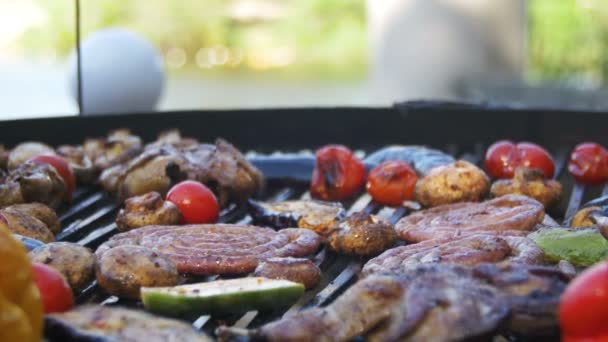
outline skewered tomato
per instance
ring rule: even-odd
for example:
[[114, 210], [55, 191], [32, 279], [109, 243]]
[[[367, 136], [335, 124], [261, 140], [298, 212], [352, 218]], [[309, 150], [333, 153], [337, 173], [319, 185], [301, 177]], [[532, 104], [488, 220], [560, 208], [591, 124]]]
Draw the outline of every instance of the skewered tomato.
[[200, 182], [187, 180], [177, 184], [171, 188], [167, 195], [167, 200], [176, 205], [181, 214], [181, 222], [185, 224], [212, 223], [217, 221], [219, 214], [219, 206], [216, 198], [212, 191]]
[[74, 300], [71, 288], [69, 286], [65, 278], [56, 270], [45, 264], [34, 262], [32, 265], [34, 281], [41, 295], [45, 313], [64, 312], [70, 309], [73, 305]]
[[608, 324], [605, 323], [608, 316], [608, 262], [605, 261], [586, 270], [571, 282], [566, 289], [561, 298], [559, 310], [559, 319], [563, 337], [563, 341], [608, 341]]
[[407, 162], [399, 161], [388, 161], [380, 164], [370, 171], [366, 187], [368, 192], [376, 202], [387, 205], [396, 206], [401, 205], [404, 201], [413, 199], [417, 179], [417, 175]]
[[50, 154], [43, 155], [39, 155], [29, 160], [38, 163], [45, 163], [51, 165], [57, 172], [62, 178], [66, 186], [67, 193], [69, 198], [71, 198], [71, 195], [74, 190], [76, 186], [76, 182], [74, 174], [71, 167], [66, 160], [59, 156]]
[[552, 178], [554, 174], [555, 168], [553, 160], [550, 154], [543, 148], [535, 144], [524, 142], [516, 144], [510, 141], [498, 141], [487, 149], [485, 160], [485, 168], [490, 175], [495, 178], [513, 178], [515, 170], [521, 166], [528, 168], [537, 168], [542, 170], [546, 178]]
[[347, 147], [340, 145], [328, 145], [316, 151], [316, 161], [311, 183], [310, 190], [312, 197], [328, 201], [344, 200], [352, 196], [360, 190], [365, 181], [365, 168], [363, 164]]
[[608, 180], [608, 151], [598, 144], [594, 143], [583, 143], [576, 146], [570, 157], [568, 169], [578, 182], [589, 184], [596, 184], [604, 182]]

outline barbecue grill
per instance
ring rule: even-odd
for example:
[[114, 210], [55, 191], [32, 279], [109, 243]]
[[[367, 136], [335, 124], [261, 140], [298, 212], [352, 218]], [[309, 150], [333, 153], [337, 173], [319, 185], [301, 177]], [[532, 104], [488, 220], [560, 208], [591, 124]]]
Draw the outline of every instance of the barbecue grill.
[[[192, 136], [206, 142], [220, 136], [225, 137], [247, 154], [248, 158], [264, 172], [269, 181], [266, 190], [259, 198], [266, 201], [278, 201], [308, 197], [308, 183], [314, 163], [313, 149], [328, 143], [344, 143], [364, 155], [388, 144], [423, 144], [441, 149], [459, 158], [480, 164], [487, 145], [502, 138], [534, 141], [546, 147], [555, 157], [557, 178], [564, 185], [564, 198], [550, 216], [559, 222], [572, 216], [584, 201], [608, 194], [608, 186], [586, 187], [575, 183], [565, 169], [569, 153], [576, 143], [589, 140], [607, 144], [608, 137], [602, 133], [608, 118], [600, 113], [539, 109], [518, 109], [485, 105], [471, 105], [429, 102], [410, 102], [387, 108], [325, 108], [153, 113], [146, 115], [75, 117], [0, 122], [0, 133], [5, 144], [11, 146], [25, 140], [38, 140], [53, 144], [80, 143], [87, 137], [102, 135], [113, 128], [127, 127], [147, 141], [154, 139], [159, 132], [168, 128], [179, 128], [185, 136]], [[265, 313], [249, 312], [245, 314], [222, 316], [202, 316], [193, 321], [193, 326], [210, 334], [221, 324], [243, 328], [258, 326], [282, 316], [292, 314], [304, 308], [326, 305], [355, 281], [364, 259], [340, 256], [322, 249], [312, 259], [322, 269], [322, 281], [317, 287], [309, 291], [288, 310]], [[57, 240], [75, 242], [93, 249], [117, 232], [114, 222], [120, 203], [97, 187], [77, 188], [72, 205], [59, 211], [64, 230], [57, 236]], [[345, 204], [349, 212], [364, 211], [377, 214], [393, 223], [409, 213], [408, 209], [383, 207], [374, 203], [368, 195], [362, 194]], [[96, 303], [137, 307], [139, 303], [106, 295], [93, 282], [76, 297], [78, 303]], [[232, 205], [221, 212], [220, 223], [249, 223], [251, 219], [243, 206]]]

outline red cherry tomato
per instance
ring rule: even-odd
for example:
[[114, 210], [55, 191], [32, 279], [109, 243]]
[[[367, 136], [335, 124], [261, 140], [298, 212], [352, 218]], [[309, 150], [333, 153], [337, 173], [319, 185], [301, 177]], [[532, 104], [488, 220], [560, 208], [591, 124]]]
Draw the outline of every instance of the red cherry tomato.
[[72, 291], [65, 278], [56, 270], [44, 264], [34, 262], [32, 266], [34, 281], [40, 293], [45, 313], [64, 312], [72, 308], [74, 300]]
[[365, 168], [362, 162], [358, 158], [353, 155], [352, 151], [344, 146], [338, 145], [329, 145], [319, 149], [316, 153], [316, 161], [310, 188], [311, 196], [315, 198], [330, 201], [344, 200], [356, 194], [362, 187], [365, 181]]
[[594, 143], [583, 143], [576, 146], [574, 150], [571, 154], [568, 169], [578, 182], [589, 184], [597, 184], [602, 183], [608, 180], [608, 151], [598, 144]]
[[46, 155], [39, 155], [29, 160], [37, 163], [43, 163], [51, 165], [57, 172], [62, 178], [66, 186], [67, 193], [69, 198], [71, 198], [71, 195], [74, 190], [76, 186], [76, 182], [74, 174], [71, 167], [66, 160], [59, 156], [50, 154]]
[[175, 204], [181, 213], [181, 222], [185, 224], [213, 223], [217, 221], [220, 209], [216, 198], [211, 190], [201, 183], [188, 180], [177, 184], [171, 188], [167, 195], [167, 200]]
[[608, 341], [608, 325], [606, 320], [608, 316], [608, 262], [605, 261], [586, 270], [573, 280], [568, 286], [562, 295], [559, 308], [559, 318], [562, 335], [567, 337], [563, 340], [574, 341]]
[[369, 172], [366, 188], [368, 192], [377, 203], [393, 206], [401, 205], [404, 201], [413, 199], [415, 188], [417, 180], [417, 176], [414, 170], [406, 162], [400, 161], [386, 161], [375, 167]]
[[552, 178], [554, 174], [555, 168], [553, 160], [550, 154], [543, 148], [535, 144], [524, 142], [516, 144], [510, 141], [498, 141], [487, 149], [485, 160], [485, 168], [490, 175], [495, 178], [513, 178], [514, 172], [518, 167], [537, 168], [542, 170], [546, 178]]

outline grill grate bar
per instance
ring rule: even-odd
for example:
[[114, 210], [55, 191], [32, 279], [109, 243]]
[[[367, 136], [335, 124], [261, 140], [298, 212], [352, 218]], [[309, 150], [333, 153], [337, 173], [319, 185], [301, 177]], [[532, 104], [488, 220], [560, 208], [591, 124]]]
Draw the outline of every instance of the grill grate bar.
[[571, 220], [576, 213], [581, 204], [584, 195], [585, 189], [585, 185], [576, 182], [572, 190], [564, 218], [564, 224], [569, 225]]
[[101, 192], [97, 192], [91, 196], [81, 201], [77, 204], [73, 206], [69, 209], [60, 217], [60, 221], [63, 223], [68, 221], [75, 216], [81, 215], [83, 211], [90, 209], [96, 203], [100, 201], [104, 198], [104, 194]]
[[78, 239], [85, 235], [89, 229], [92, 223], [106, 217], [117, 209], [118, 205], [114, 203], [112, 203], [96, 211], [90, 216], [83, 220], [76, 220], [74, 223], [57, 235], [57, 240], [73, 241]]
[[77, 242], [79, 244], [93, 249], [102, 242], [106, 240], [111, 236], [118, 231], [115, 223], [112, 223], [104, 227], [99, 228], [90, 233], [89, 235], [82, 239]]
[[568, 149], [563, 149], [563, 148], [558, 150], [556, 154], [553, 154], [556, 156], [554, 161], [555, 165], [555, 170], [554, 179], [558, 179], [564, 172], [566, 168], [566, 162], [568, 158]]

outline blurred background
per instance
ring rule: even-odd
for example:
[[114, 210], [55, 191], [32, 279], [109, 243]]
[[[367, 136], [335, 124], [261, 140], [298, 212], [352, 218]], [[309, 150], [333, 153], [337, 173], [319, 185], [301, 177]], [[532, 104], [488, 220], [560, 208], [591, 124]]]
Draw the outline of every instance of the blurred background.
[[[115, 112], [192, 109], [217, 109], [310, 106], [385, 106], [401, 100], [434, 99], [530, 106], [599, 109], [608, 108], [608, 94], [604, 89], [608, 80], [608, 3], [603, 0], [237, 0], [88, 0], [80, 3], [83, 78], [82, 83], [86, 112]], [[76, 43], [75, 2], [70, 0], [0, 0], [0, 119], [66, 115], [77, 115], [75, 61], [73, 53]], [[143, 106], [128, 106], [139, 98]]]

